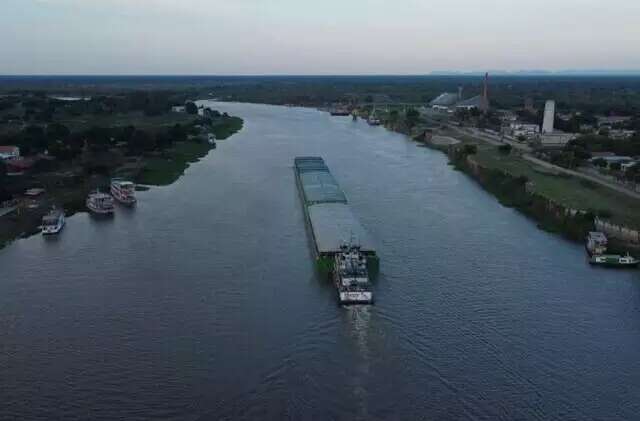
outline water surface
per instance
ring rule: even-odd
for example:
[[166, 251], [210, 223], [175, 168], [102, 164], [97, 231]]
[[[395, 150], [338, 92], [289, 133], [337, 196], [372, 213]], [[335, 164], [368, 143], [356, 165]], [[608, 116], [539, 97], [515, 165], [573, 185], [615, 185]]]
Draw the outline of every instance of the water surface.
[[[533, 222], [503, 206], [464, 175], [453, 170], [442, 154], [416, 146], [403, 136], [308, 109], [225, 103], [214, 107], [245, 119], [245, 130], [225, 141], [172, 185], [140, 193], [136, 210], [118, 208], [114, 220], [96, 220], [84, 213], [72, 216], [59, 239], [47, 241], [38, 236], [16, 242], [0, 252], [0, 419], [92, 420], [327, 419], [635, 419], [640, 411], [640, 276], [638, 272], [597, 270], [586, 265], [583, 248], [537, 229]], [[316, 276], [291, 163], [296, 155], [322, 155], [349, 198], [352, 207], [378, 245], [382, 271], [375, 285], [375, 307], [337, 307], [332, 287]]]

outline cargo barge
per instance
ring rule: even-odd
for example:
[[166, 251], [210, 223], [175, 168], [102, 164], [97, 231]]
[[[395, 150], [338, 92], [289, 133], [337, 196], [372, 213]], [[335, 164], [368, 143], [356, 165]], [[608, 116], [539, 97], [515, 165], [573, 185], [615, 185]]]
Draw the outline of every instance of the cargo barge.
[[[346, 196], [332, 175], [322, 158], [318, 157], [296, 157], [294, 163], [296, 181], [303, 205], [305, 218], [313, 245], [313, 249], [317, 268], [321, 275], [326, 276], [333, 280], [338, 291], [338, 298], [341, 303], [372, 303], [373, 299], [369, 283], [369, 276], [376, 276], [379, 270], [379, 259], [371, 239], [350, 209]], [[349, 264], [341, 269], [340, 262], [346, 259], [355, 263]], [[355, 262], [362, 262], [365, 267], [356, 267]]]

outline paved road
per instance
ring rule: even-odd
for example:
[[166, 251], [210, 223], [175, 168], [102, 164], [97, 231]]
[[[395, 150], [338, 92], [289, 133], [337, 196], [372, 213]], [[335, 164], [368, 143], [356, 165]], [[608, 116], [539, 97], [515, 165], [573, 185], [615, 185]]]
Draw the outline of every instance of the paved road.
[[537, 158], [533, 156], [529, 153], [532, 149], [527, 145], [507, 140], [503, 142], [500, 137], [491, 135], [474, 128], [470, 128], [466, 130], [450, 126], [455, 131], [459, 133], [472, 136], [487, 143], [498, 146], [507, 143], [511, 145], [522, 152], [521, 157], [530, 162], [545, 168], [573, 176], [593, 182], [611, 189], [627, 196], [640, 200], [640, 193], [639, 193], [619, 184], [594, 175], [587, 174], [558, 166]]

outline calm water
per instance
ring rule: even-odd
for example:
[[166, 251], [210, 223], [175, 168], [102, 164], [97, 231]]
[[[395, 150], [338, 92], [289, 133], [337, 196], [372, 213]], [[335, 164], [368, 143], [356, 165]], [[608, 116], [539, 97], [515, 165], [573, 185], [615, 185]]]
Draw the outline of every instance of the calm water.
[[[129, 420], [156, 419], [195, 420], [224, 419], [637, 419], [640, 409], [640, 273], [591, 269], [585, 262], [583, 248], [538, 230], [530, 220], [504, 207], [465, 176], [450, 169], [443, 154], [416, 146], [399, 135], [311, 110], [240, 104], [216, 104], [216, 108], [245, 118], [245, 130], [224, 142], [171, 186], [140, 193], [137, 210], [119, 209], [113, 221], [97, 221], [82, 213], [71, 218], [59, 239], [47, 241], [37, 235], [0, 250], [0, 419]], [[353, 209], [378, 243], [382, 272], [375, 286], [376, 306], [338, 308], [332, 287], [315, 275], [292, 168], [294, 155], [321, 154], [349, 197]]]

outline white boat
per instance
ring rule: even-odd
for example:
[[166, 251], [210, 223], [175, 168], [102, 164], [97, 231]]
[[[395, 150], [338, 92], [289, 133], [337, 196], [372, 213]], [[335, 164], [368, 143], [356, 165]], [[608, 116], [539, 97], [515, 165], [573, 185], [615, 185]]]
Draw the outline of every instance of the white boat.
[[335, 255], [334, 281], [338, 294], [338, 299], [341, 304], [373, 304], [373, 297], [366, 264], [366, 257], [360, 252], [360, 247], [353, 245], [343, 245], [340, 252]]
[[111, 196], [119, 202], [126, 205], [131, 205], [136, 204], [137, 200], [135, 196], [135, 185], [133, 182], [127, 181], [120, 179], [112, 179], [110, 188]]
[[623, 256], [619, 255], [594, 255], [589, 259], [589, 263], [593, 265], [597, 265], [609, 267], [628, 268], [633, 268], [637, 267], [640, 263], [640, 261], [631, 256], [627, 252], [627, 254]]
[[96, 191], [97, 192], [90, 193], [86, 201], [86, 205], [89, 210], [95, 214], [100, 215], [112, 215], [114, 211], [114, 206], [113, 199], [110, 195]]
[[64, 226], [65, 222], [65, 218], [64, 211], [57, 209], [54, 207], [48, 214], [43, 217], [42, 222], [42, 226], [41, 231], [43, 235], [56, 235], [61, 231]]
[[606, 253], [607, 249], [608, 242], [606, 236], [601, 232], [589, 232], [587, 236], [586, 242], [585, 246], [587, 251], [590, 256], [597, 255], [602, 255]]

